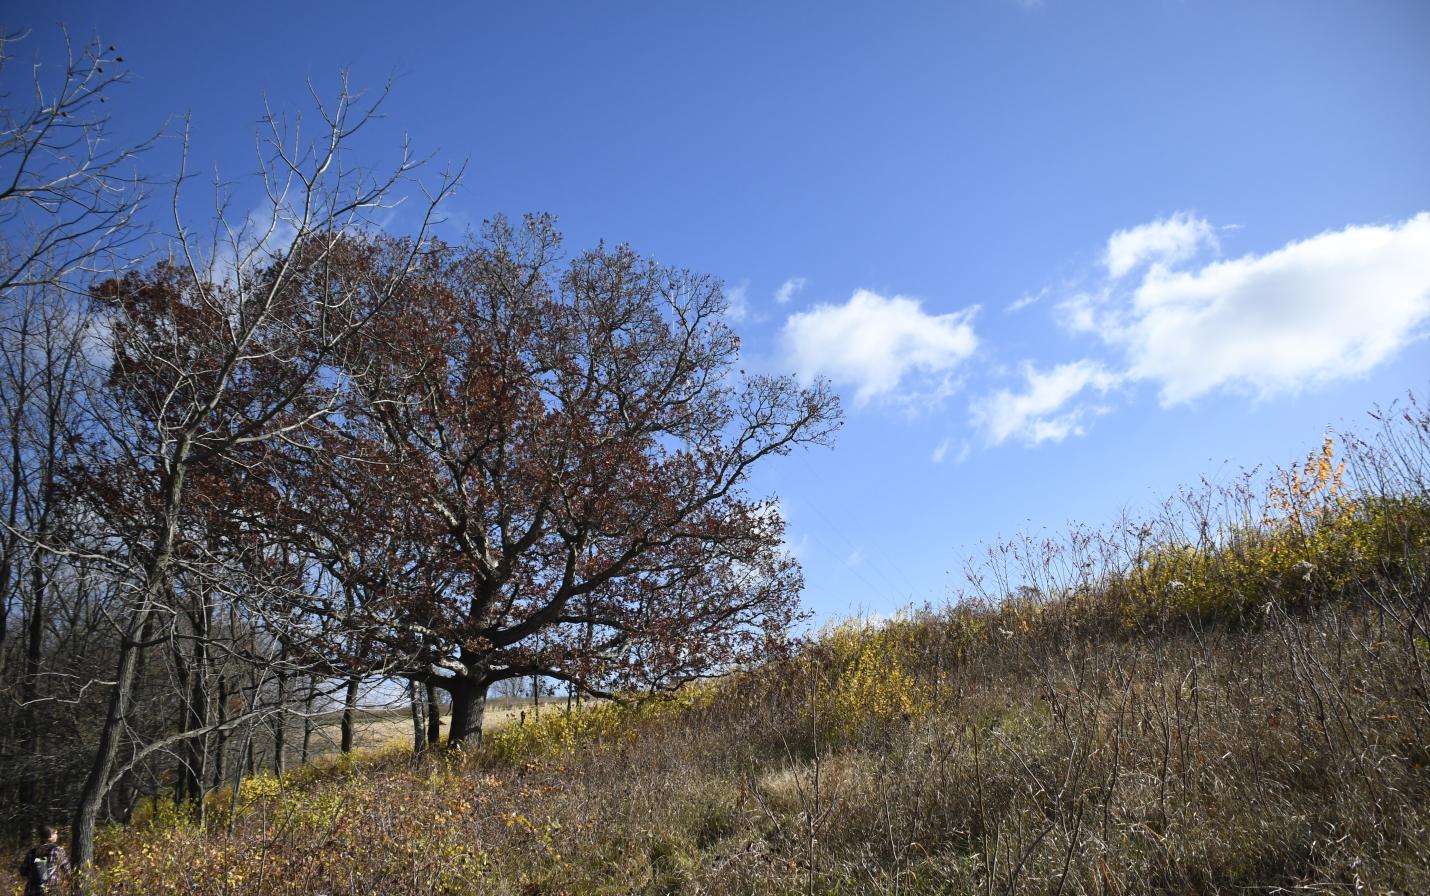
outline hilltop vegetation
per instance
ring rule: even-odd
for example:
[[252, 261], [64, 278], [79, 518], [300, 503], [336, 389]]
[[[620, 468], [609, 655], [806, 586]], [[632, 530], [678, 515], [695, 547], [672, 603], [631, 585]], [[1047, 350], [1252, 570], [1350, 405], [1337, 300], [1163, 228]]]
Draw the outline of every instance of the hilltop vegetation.
[[1058, 540], [1026, 538], [995, 546], [969, 576], [975, 590], [950, 605], [825, 627], [793, 656], [661, 699], [603, 704], [491, 732], [482, 749], [414, 759], [401, 749], [245, 782], [238, 799], [217, 793], [206, 831], [159, 810], [100, 839], [104, 892], [201, 894], [952, 893], [1430, 892], [1430, 688], [1426, 563], [1430, 556], [1430, 414], [1415, 404], [1384, 419], [1376, 438], [1329, 440], [1304, 463], [1269, 478], [1188, 491], [1148, 518]]

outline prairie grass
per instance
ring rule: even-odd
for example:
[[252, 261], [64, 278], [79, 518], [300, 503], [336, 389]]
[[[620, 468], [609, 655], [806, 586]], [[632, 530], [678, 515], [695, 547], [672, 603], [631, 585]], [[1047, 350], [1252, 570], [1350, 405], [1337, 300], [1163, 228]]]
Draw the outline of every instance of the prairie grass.
[[949, 605], [911, 610], [883, 623], [851, 622], [822, 629], [793, 656], [665, 697], [601, 704], [490, 733], [482, 750], [414, 759], [398, 748], [246, 785], [238, 813], [200, 831], [176, 818], [107, 831], [100, 849], [102, 892], [225, 894], [961, 894], [1430, 893], [1430, 497], [1430, 414], [1412, 403], [1370, 440], [1336, 440], [1273, 478], [1189, 490], [1149, 517], [1059, 538], [1024, 537], [995, 546], [970, 571], [971, 591]]

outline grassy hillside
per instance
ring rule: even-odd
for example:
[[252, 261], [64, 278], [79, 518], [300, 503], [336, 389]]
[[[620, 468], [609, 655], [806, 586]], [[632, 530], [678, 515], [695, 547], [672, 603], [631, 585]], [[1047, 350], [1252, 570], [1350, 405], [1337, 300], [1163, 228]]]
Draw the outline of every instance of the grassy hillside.
[[1147, 518], [1054, 539], [1027, 537], [996, 546], [971, 571], [972, 592], [953, 604], [827, 627], [791, 656], [661, 699], [599, 705], [493, 731], [480, 752], [413, 760], [398, 750], [246, 782], [232, 817], [220, 806], [202, 831], [161, 811], [128, 830], [109, 830], [99, 847], [106, 894], [1031, 893], [1430, 893], [1430, 499], [1430, 415], [1412, 406], [1371, 439], [1330, 441], [1304, 463], [1270, 477], [1187, 491]]

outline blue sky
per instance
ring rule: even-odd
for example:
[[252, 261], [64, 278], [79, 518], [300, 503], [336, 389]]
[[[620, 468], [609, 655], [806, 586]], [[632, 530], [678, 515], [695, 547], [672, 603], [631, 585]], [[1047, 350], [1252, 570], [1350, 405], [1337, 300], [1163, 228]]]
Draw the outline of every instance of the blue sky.
[[[112, 103], [121, 138], [159, 129], [171, 116], [192, 115], [191, 163], [237, 182], [241, 208], [263, 96], [280, 111], [305, 109], [307, 78], [330, 94], [343, 67], [357, 86], [394, 82], [385, 117], [359, 144], [363, 162], [393, 160], [402, 133], [438, 160], [471, 160], [464, 188], [448, 207], [450, 231], [495, 213], [556, 212], [573, 250], [603, 238], [725, 279], [749, 367], [833, 377], [848, 416], [836, 449], [801, 452], [760, 472], [754, 489], [779, 495], [808, 578], [807, 601], [822, 617], [948, 597], [960, 584], [963, 560], [992, 538], [1149, 507], [1179, 484], [1257, 464], [1290, 462], [1318, 445], [1327, 425], [1359, 425], [1369, 407], [1430, 386], [1430, 217], [1430, 137], [1430, 3], [1000, 0], [891, 4], [804, 3], [332, 4], [77, 3], [8, 3], [5, 26], [36, 29], [20, 52], [50, 56], [56, 22], [118, 46], [135, 79]], [[145, 163], [171, 172], [178, 145], [170, 138]]]

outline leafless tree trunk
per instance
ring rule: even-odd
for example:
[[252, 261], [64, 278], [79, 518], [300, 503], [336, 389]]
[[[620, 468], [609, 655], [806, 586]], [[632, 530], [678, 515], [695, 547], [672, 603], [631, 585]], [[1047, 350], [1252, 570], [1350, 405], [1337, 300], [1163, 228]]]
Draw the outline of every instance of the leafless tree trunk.
[[214, 755], [214, 771], [211, 788], [216, 789], [221, 787], [226, 775], [228, 747], [228, 704], [230, 696], [227, 675], [220, 671], [217, 684], [218, 700], [217, 722], [218, 726], [215, 738]]
[[413, 754], [420, 754], [426, 750], [425, 704], [416, 682], [409, 680], [407, 688], [411, 719], [413, 728]]
[[276, 673], [276, 701], [278, 709], [273, 722], [273, 747], [274, 751], [273, 766], [275, 774], [281, 776], [285, 770], [286, 731], [289, 717], [288, 671], [281, 661]]
[[441, 742], [441, 707], [438, 689], [433, 683], [427, 682], [424, 686], [427, 707], [426, 712], [426, 719], [427, 733], [426, 740], [427, 744], [434, 747]]
[[359, 676], [353, 675], [348, 677], [345, 688], [341, 721], [340, 742], [340, 751], [345, 754], [353, 752], [355, 740], [355, 717], [360, 684]]
[[306, 695], [304, 700], [303, 723], [303, 732], [300, 757], [300, 765], [307, 765], [310, 757], [311, 738], [313, 729], [313, 722], [314, 704], [317, 693], [317, 681], [315, 677], [310, 676]]

